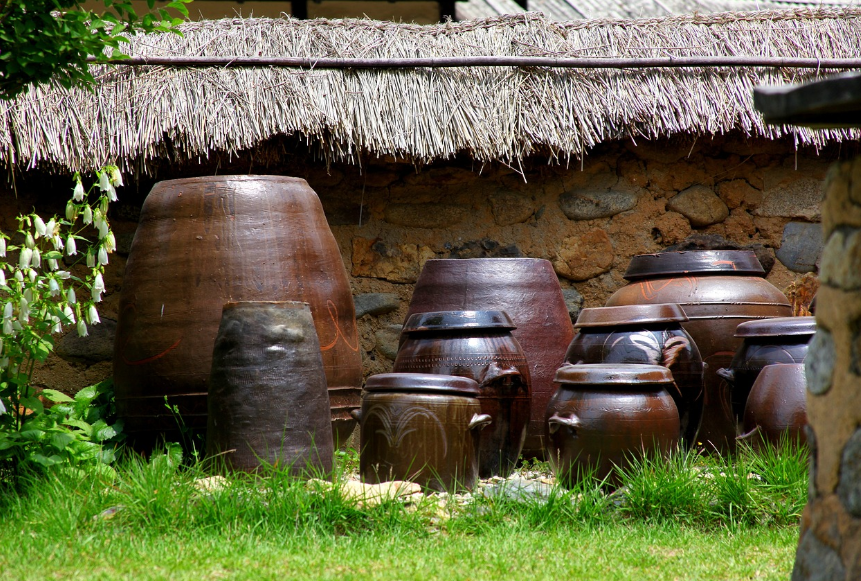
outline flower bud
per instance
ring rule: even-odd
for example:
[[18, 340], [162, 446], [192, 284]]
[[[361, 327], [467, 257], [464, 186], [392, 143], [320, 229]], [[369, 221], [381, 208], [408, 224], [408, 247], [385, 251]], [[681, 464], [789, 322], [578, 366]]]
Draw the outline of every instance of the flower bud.
[[76, 207], [71, 200], [66, 204], [65, 215], [66, 219], [70, 222], [74, 222], [76, 217], [77, 213]]
[[35, 246], [35, 241], [31, 233], [29, 231], [26, 235], [25, 242], [25, 246], [30, 249], [34, 248]]
[[28, 303], [32, 303], [33, 301], [33, 293], [32, 289], [28, 288], [26, 289], [25, 289], [23, 293], [23, 297]]
[[31, 283], [35, 283], [37, 275], [37, 272], [33, 269], [28, 269], [27, 274], [27, 275]]
[[87, 267], [92, 268], [96, 267], [95, 266], [95, 253], [90, 249], [91, 250], [87, 252], [86, 261]]
[[113, 253], [116, 249], [116, 240], [114, 234], [109, 231], [105, 239], [105, 247], [108, 253]]
[[36, 232], [36, 239], [40, 236], [46, 236], [46, 225], [43, 220], [39, 216], [35, 216], [33, 223], [34, 224], [34, 228]]
[[30, 263], [33, 268], [41, 268], [41, 254], [38, 248], [33, 248], [31, 258], [31, 263]]
[[72, 256], [77, 254], [76, 244], [75, 239], [72, 235], [69, 235], [66, 242], [66, 252], [67, 256]]
[[20, 283], [24, 282], [24, 277], [22, 271], [20, 270], [16, 270], [14, 277]]
[[19, 320], [23, 320], [24, 322], [28, 322], [29, 318], [29, 304], [26, 298], [22, 297], [19, 302]]
[[88, 312], [88, 320], [91, 325], [95, 325], [100, 323], [100, 319], [95, 305], [90, 305]]
[[4, 237], [0, 236], [0, 257], [6, 257], [6, 240]]
[[11, 301], [6, 303], [5, 303], [3, 311], [3, 318], [6, 319], [11, 319], [13, 315], [13, 305]]
[[59, 279], [63, 280], [67, 280], [72, 277], [71, 276], [70, 272], [62, 270], [58, 270], [56, 273], [56, 277]]
[[73, 190], [73, 200], [79, 203], [83, 201], [85, 195], [85, 191], [82, 183], [80, 179], [78, 179], [75, 186]]
[[78, 334], [80, 337], [84, 337], [88, 336], [88, 332], [86, 324], [83, 319], [79, 319], [77, 323], [77, 330]]
[[14, 330], [13, 328], [12, 321], [11, 319], [4, 319], [2, 328], [4, 336], [5, 335], [12, 335]]
[[32, 260], [33, 250], [30, 248], [24, 248], [20, 250], [19, 261], [19, 268], [25, 268], [29, 266]]
[[6, 284], [6, 279], [5, 272], [0, 267], [0, 286], [5, 286]]

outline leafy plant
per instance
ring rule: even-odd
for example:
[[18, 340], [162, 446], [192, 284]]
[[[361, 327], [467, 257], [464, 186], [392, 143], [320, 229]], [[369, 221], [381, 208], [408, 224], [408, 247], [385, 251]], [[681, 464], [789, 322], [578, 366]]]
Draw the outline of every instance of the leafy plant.
[[[139, 32], [146, 33], [172, 31], [182, 20], [173, 16], [169, 8], [187, 18], [188, 14], [185, 4], [191, 0], [173, 0], [164, 7], [139, 17], [133, 8], [131, 0], [103, 0], [105, 12], [95, 12], [85, 9], [83, 0], [0, 0], [0, 97], [10, 99], [22, 92], [29, 84], [53, 81], [65, 87], [90, 85], [95, 82], [87, 66], [87, 57], [93, 56], [99, 61], [125, 57], [118, 50], [120, 43], [128, 43], [127, 35]], [[155, 7], [155, 0], [146, 0], [150, 11]]]
[[[111, 384], [104, 384], [86, 389], [74, 399], [54, 390], [37, 391], [32, 382], [35, 365], [45, 361], [54, 348], [53, 335], [61, 332], [65, 326], [75, 325], [80, 336], [88, 335], [87, 326], [100, 323], [96, 306], [105, 290], [102, 272], [117, 244], [107, 221], [108, 205], [116, 199], [116, 187], [123, 184], [117, 167], [109, 166], [96, 173], [97, 181], [85, 192], [80, 175], [76, 174], [74, 188], [63, 218], [54, 216], [46, 221], [35, 213], [19, 216], [18, 244], [10, 244], [7, 234], [0, 232], [0, 461], [19, 467], [29, 464], [49, 466], [65, 461], [83, 461], [110, 462], [113, 454], [95, 453], [94, 447], [116, 435], [118, 427], [107, 426], [94, 404], [100, 395], [104, 397]], [[78, 242], [89, 244], [82, 235], [85, 229], [94, 229], [98, 239], [79, 254]], [[66, 260], [73, 267], [66, 271]]]

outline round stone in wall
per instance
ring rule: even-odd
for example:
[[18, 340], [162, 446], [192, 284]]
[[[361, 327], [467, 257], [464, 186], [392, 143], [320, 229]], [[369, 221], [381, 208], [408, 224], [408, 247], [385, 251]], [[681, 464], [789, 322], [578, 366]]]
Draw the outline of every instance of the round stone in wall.
[[816, 272], [823, 247], [823, 234], [821, 224], [800, 222], [788, 222], [784, 228], [780, 245], [776, 254], [778, 259], [789, 269], [795, 272]]
[[587, 220], [610, 217], [617, 214], [634, 208], [638, 202], [639, 196], [635, 191], [625, 190], [602, 191], [598, 190], [579, 190], [564, 193], [559, 198], [560, 208], [566, 217], [572, 220]]
[[844, 447], [841, 459], [840, 476], [837, 488], [837, 494], [846, 510], [855, 517], [861, 517], [861, 429], [856, 429]]
[[713, 224], [723, 222], [729, 215], [729, 210], [726, 204], [714, 193], [713, 189], [702, 185], [694, 185], [684, 190], [669, 200], [667, 204], [667, 209], [681, 214], [687, 218], [693, 227], [703, 227]]
[[830, 389], [835, 361], [835, 345], [831, 333], [819, 325], [809, 347], [808, 355], [805, 359], [805, 371], [808, 392], [814, 395], [823, 395]]

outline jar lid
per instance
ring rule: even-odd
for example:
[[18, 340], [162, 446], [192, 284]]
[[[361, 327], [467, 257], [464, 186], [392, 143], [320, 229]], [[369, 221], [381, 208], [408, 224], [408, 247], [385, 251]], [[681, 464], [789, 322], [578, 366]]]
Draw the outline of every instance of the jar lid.
[[629, 281], [642, 279], [676, 275], [718, 273], [727, 275], [756, 276], [764, 276], [765, 272], [754, 252], [749, 250], [696, 250], [637, 255], [633, 257], [624, 276]]
[[554, 381], [558, 383], [569, 384], [599, 384], [622, 385], [653, 384], [666, 384], [673, 383], [673, 376], [669, 369], [658, 365], [634, 364], [566, 364], [557, 370]]
[[633, 305], [592, 308], [586, 308], [581, 310], [574, 327], [601, 327], [659, 323], [683, 322], [689, 320], [680, 305], [672, 303], [665, 303], [661, 304]]
[[798, 317], [784, 317], [770, 318], [746, 322], [739, 324], [734, 335], [742, 338], [752, 337], [791, 336], [798, 336], [811, 335], [815, 334], [816, 328], [815, 316], [800, 316]]
[[374, 375], [368, 378], [365, 385], [365, 390], [369, 392], [398, 392], [421, 393], [445, 393], [477, 398], [480, 392], [477, 382], [472, 379], [456, 376], [414, 373], [386, 373]]
[[505, 311], [499, 310], [479, 310], [477, 311], [444, 311], [417, 313], [410, 316], [404, 326], [403, 331], [408, 332], [441, 331], [463, 329], [515, 329], [516, 325]]

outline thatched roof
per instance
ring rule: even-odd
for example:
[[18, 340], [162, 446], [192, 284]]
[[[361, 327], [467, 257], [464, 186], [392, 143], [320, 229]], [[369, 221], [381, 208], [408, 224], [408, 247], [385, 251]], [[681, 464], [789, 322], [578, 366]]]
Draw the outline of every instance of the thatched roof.
[[859, 0], [527, 0], [527, 9], [525, 10], [513, 0], [467, 0], [456, 2], [455, 14], [459, 20], [484, 18], [530, 11], [543, 12], [549, 19], [563, 21], [582, 19], [611, 18], [623, 18], [627, 19], [660, 17], [695, 13], [704, 14], [731, 11], [754, 11], [784, 9], [804, 7], [809, 8], [818, 8], [823, 6], [840, 7], [859, 6]]
[[[0, 102], [0, 161], [20, 167], [89, 168], [109, 161], [144, 170], [154, 158], [193, 159], [217, 151], [232, 153], [255, 147], [277, 135], [299, 136], [331, 158], [357, 161], [357, 154], [405, 157], [424, 162], [466, 153], [480, 161], [501, 160], [510, 164], [537, 152], [562, 159], [576, 157], [602, 141], [617, 139], [643, 140], [681, 134], [706, 135], [735, 131], [772, 138], [793, 134], [798, 143], [820, 145], [830, 140], [856, 139], [858, 133], [841, 130], [816, 131], [765, 126], [752, 105], [752, 86], [814, 79], [817, 70], [745, 68], [594, 70], [527, 68], [381, 69], [302, 70], [282, 68], [227, 68], [101, 67], [94, 71], [100, 83], [94, 93], [40, 87], [11, 103]], [[262, 55], [394, 57], [476, 55], [541, 55], [595, 57], [635, 57], [729, 55], [825, 57], [858, 57], [861, 53], [861, 9], [801, 10], [794, 11], [737, 13], [627, 21], [618, 20], [553, 22], [539, 15], [525, 14], [481, 21], [425, 26], [368, 21], [299, 21], [288, 19], [232, 19], [185, 24], [182, 37], [167, 34], [133, 39], [129, 52], [134, 55]]]

